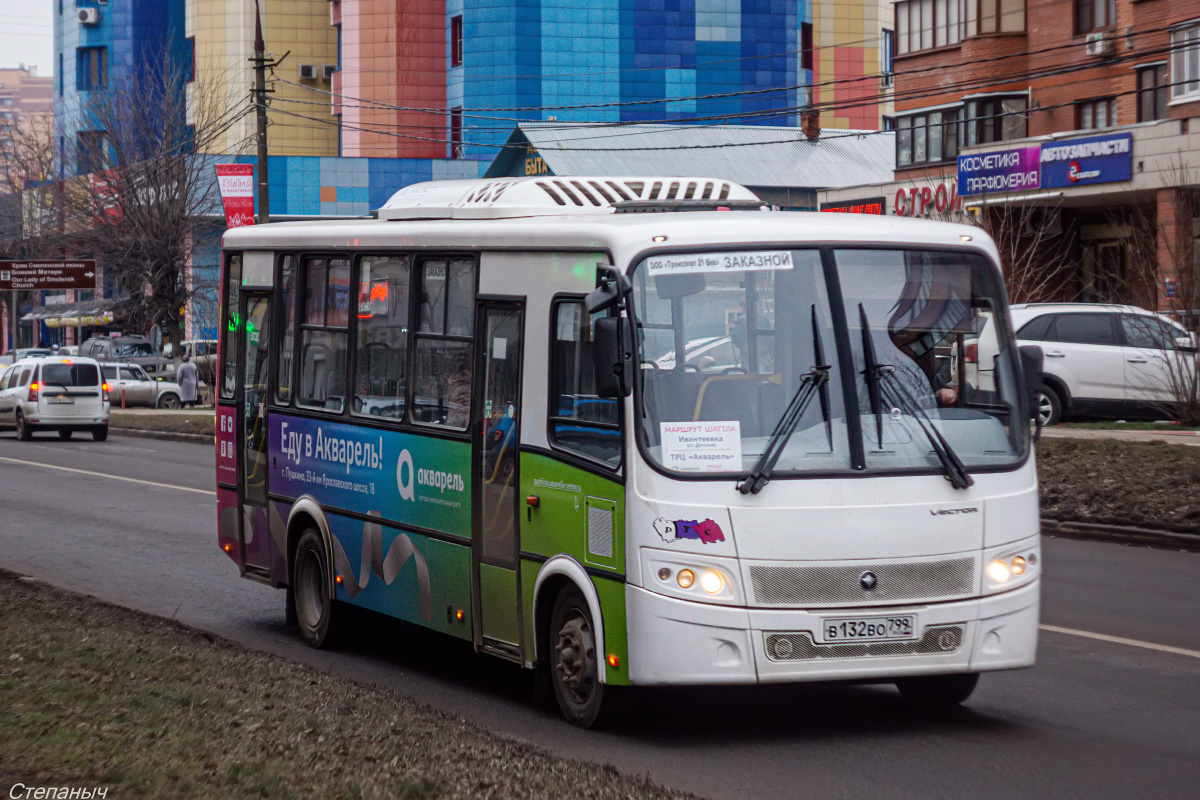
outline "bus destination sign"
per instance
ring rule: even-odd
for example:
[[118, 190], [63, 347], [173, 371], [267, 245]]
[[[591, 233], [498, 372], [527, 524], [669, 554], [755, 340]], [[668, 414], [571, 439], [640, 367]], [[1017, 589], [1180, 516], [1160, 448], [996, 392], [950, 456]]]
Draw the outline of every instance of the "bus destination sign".
[[96, 262], [92, 260], [80, 260], [76, 261], [0, 261], [0, 291], [21, 290], [56, 290], [93, 289], [97, 288], [97, 275]]

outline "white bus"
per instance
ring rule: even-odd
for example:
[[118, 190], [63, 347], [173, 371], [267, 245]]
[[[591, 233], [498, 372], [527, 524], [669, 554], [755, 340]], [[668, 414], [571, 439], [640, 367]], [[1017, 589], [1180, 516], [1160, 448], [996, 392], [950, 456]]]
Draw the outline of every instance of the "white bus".
[[[888, 217], [770, 212], [744, 187], [706, 178], [544, 178], [419, 183], [396, 193], [373, 219], [275, 224], [231, 230], [224, 237], [218, 425], [219, 543], [248, 577], [287, 589], [287, 616], [310, 646], [331, 647], [346, 630], [352, 605], [465, 638], [479, 650], [540, 671], [569, 721], [590, 727], [624, 686], [742, 684], [828, 680], [893, 683], [914, 703], [964, 702], [981, 672], [1030, 666], [1035, 661], [1041, 565], [1029, 389], [1040, 385], [1040, 350], [1016, 348], [994, 244], [977, 228]], [[982, 388], [962, 372], [964, 339], [989, 331], [995, 381]]]

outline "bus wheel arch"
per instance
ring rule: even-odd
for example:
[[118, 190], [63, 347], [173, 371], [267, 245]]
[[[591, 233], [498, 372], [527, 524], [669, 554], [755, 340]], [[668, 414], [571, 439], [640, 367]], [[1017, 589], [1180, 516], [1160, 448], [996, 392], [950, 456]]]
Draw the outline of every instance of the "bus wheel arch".
[[287, 597], [286, 604], [286, 625], [298, 625], [294, 595], [295, 585], [295, 558], [299, 541], [307, 529], [315, 528], [322, 539], [326, 555], [326, 563], [331, 565], [327, 589], [331, 598], [336, 595], [332, 566], [334, 563], [329, 524], [323, 512], [314, 499], [304, 495], [293, 504], [289, 513], [286, 528]]
[[[604, 625], [599, 596], [584, 567], [571, 556], [560, 555], [547, 560], [542, 566], [535, 581], [533, 613], [535, 637], [535, 660], [542, 666], [548, 665], [551, 647], [550, 636], [551, 619], [556, 599], [566, 589], [573, 588], [580, 593], [587, 604], [593, 622], [596, 651], [600, 654], [604, 654]], [[599, 683], [607, 683], [605, 659], [600, 656], [597, 668]]]

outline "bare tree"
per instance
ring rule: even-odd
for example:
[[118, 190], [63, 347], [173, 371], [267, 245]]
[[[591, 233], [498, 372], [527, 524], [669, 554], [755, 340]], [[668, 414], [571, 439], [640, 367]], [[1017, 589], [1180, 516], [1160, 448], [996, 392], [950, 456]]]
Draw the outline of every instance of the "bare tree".
[[[1121, 296], [1108, 299], [1149, 307], [1179, 323], [1188, 332], [1187, 336], [1155, 317], [1123, 317], [1128, 345], [1140, 350], [1146, 366], [1139, 367], [1143, 400], [1166, 416], [1186, 425], [1200, 425], [1200, 372], [1197, 368], [1195, 337], [1200, 327], [1200, 256], [1196, 243], [1196, 221], [1200, 216], [1200, 187], [1192, 180], [1185, 162], [1177, 159], [1168, 169], [1163, 187], [1168, 190], [1167, 204], [1140, 205], [1118, 220], [1128, 232], [1128, 259], [1099, 272], [1098, 280], [1119, 287]], [[1119, 269], [1119, 275], [1107, 273]]]
[[[164, 57], [160, 66], [137, 70], [137, 85], [119, 83], [92, 94], [79, 112], [75, 127], [82, 132], [76, 170], [86, 174], [67, 182], [63, 191], [66, 218], [77, 247], [99, 260], [129, 298], [128, 323], [137, 330], [163, 324], [172, 342], [181, 342], [184, 334], [183, 310], [199, 287], [189, 279], [189, 269], [202, 238], [217, 235], [222, 228], [214, 170], [215, 156], [204, 155], [224, 143], [224, 132], [249, 110], [248, 105], [233, 109], [212, 100], [219, 93], [188, 83], [181, 67]], [[182, 349], [176, 346], [173, 353], [178, 360]]]

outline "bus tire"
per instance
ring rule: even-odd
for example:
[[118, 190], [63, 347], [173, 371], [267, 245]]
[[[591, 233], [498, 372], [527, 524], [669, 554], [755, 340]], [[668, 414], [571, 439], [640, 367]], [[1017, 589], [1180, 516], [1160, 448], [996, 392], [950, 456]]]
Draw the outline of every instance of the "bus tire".
[[317, 528], [309, 527], [304, 531], [297, 545], [293, 562], [292, 583], [297, 625], [304, 642], [310, 646], [319, 649], [331, 648], [339, 643], [344, 633], [344, 609], [330, 594], [331, 573], [324, 544]]
[[577, 588], [572, 585], [563, 588], [556, 597], [550, 619], [549, 644], [549, 677], [561, 712], [570, 723], [583, 728], [590, 728], [600, 720], [604, 705], [605, 685], [599, 681], [599, 656], [596, 647], [595, 628], [587, 602]]
[[979, 673], [964, 673], [960, 674], [921, 676], [900, 679], [896, 681], [896, 685], [904, 699], [915, 706], [926, 708], [942, 708], [960, 704], [966, 701], [976, 688], [979, 678]]

